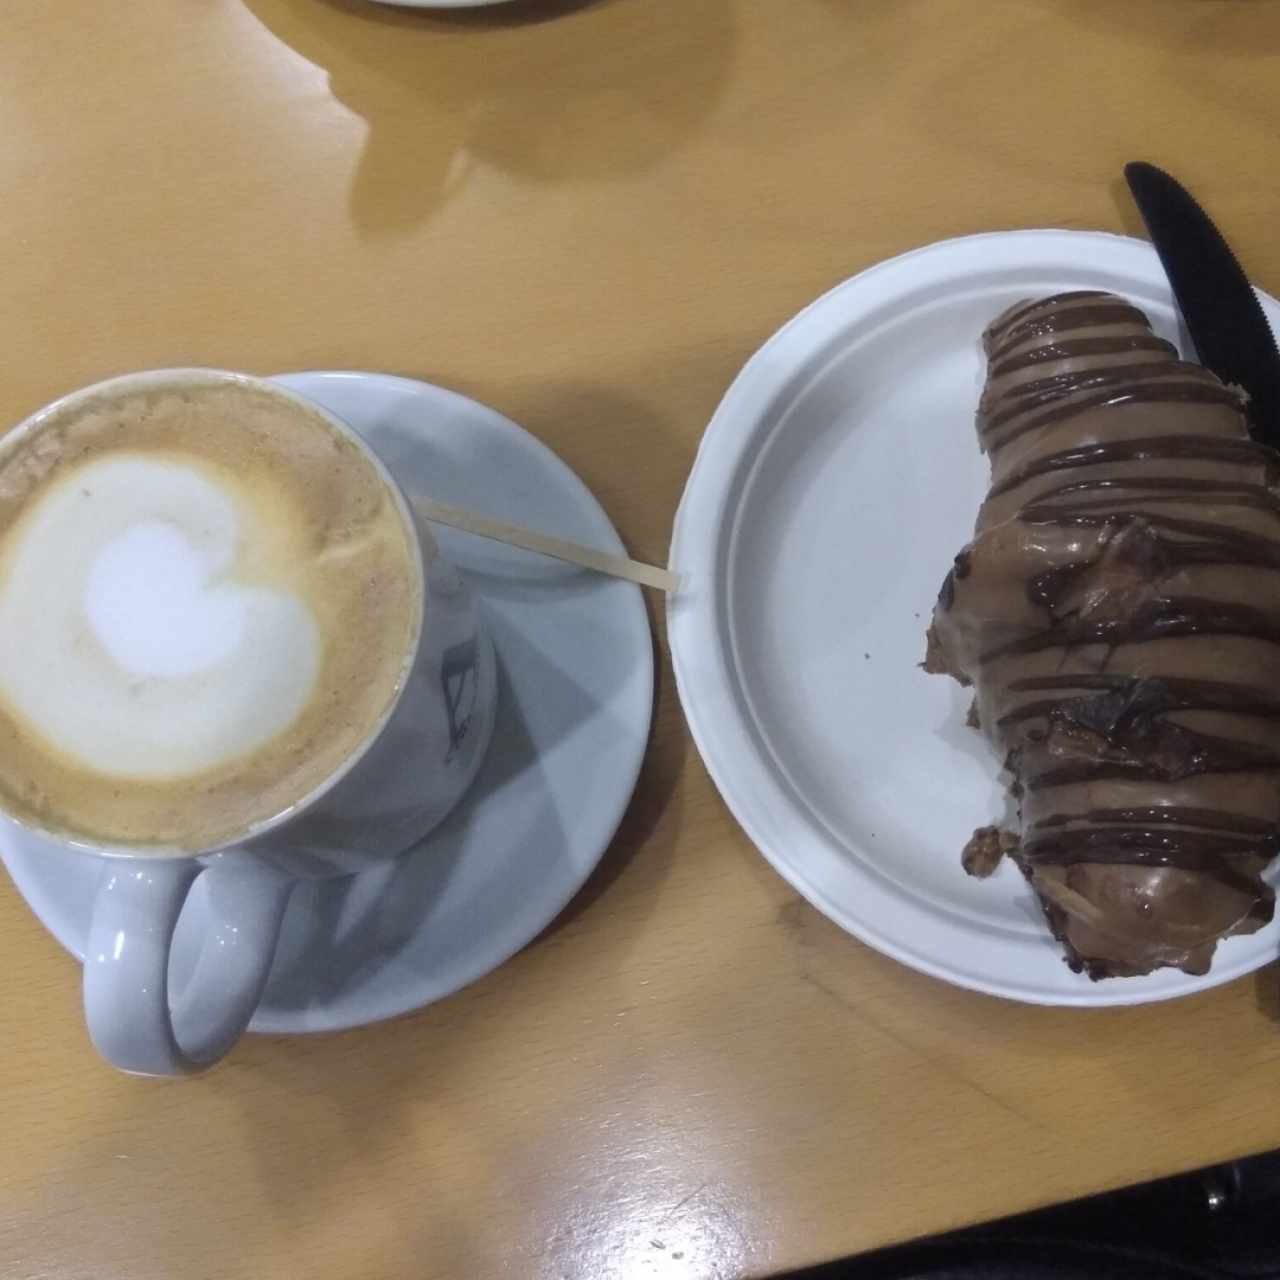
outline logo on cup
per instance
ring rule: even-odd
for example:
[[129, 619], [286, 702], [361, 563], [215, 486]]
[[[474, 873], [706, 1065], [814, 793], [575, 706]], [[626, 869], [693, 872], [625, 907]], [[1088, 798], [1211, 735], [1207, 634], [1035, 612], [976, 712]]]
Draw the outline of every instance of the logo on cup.
[[441, 682], [448, 718], [450, 748], [445, 758], [448, 763], [461, 748], [470, 729], [477, 701], [478, 687], [478, 642], [474, 636], [445, 650], [441, 661]]

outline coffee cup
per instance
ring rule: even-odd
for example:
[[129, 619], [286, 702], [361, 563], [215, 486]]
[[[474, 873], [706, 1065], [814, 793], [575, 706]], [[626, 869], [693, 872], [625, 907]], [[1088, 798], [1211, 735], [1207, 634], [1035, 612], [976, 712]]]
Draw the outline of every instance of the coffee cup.
[[[73, 393], [40, 410], [0, 440], [0, 826], [18, 827], [39, 846], [72, 849], [102, 865], [84, 959], [84, 1005], [91, 1038], [102, 1056], [125, 1071], [163, 1076], [196, 1072], [221, 1059], [248, 1026], [266, 984], [289, 894], [298, 880], [347, 875], [406, 851], [443, 819], [476, 775], [491, 735], [497, 692], [493, 651], [475, 594], [440, 552], [384, 464], [352, 429], [318, 405], [264, 380], [218, 370], [176, 369], [125, 375]], [[179, 993], [169, 990], [169, 957], [179, 917], [196, 881], [202, 884], [208, 921], [191, 977]]]

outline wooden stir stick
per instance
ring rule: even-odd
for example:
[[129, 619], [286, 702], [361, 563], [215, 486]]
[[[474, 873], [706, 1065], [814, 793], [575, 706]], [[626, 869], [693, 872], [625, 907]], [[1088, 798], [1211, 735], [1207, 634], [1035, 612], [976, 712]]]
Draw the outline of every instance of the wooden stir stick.
[[625, 556], [602, 552], [576, 543], [529, 530], [481, 515], [468, 509], [422, 497], [411, 497], [410, 501], [415, 510], [426, 519], [488, 539], [544, 555], [607, 575], [619, 578], [668, 593], [676, 592], [678, 585], [678, 577], [666, 569], [631, 559]]

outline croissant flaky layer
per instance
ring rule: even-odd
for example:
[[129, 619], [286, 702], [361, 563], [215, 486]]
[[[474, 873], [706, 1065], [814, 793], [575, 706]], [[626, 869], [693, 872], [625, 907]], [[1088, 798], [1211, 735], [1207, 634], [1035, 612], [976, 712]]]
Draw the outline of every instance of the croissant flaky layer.
[[[1259, 929], [1273, 914], [1274, 894], [1260, 875], [1280, 848], [1280, 454], [1249, 440], [1242, 396], [1153, 334], [1144, 313], [1117, 295], [1080, 291], [1017, 306], [996, 319], [984, 336], [989, 368], [977, 418], [980, 444], [991, 460], [992, 484], [978, 514], [975, 538], [956, 558], [935, 608], [926, 665], [974, 686], [979, 723], [1010, 772], [1022, 823], [1012, 855], [1033, 886], [1072, 966], [1096, 978], [1142, 974], [1165, 966], [1205, 973], [1219, 939]], [[967, 866], [991, 865], [974, 851], [1000, 849], [989, 839], [971, 843]]]

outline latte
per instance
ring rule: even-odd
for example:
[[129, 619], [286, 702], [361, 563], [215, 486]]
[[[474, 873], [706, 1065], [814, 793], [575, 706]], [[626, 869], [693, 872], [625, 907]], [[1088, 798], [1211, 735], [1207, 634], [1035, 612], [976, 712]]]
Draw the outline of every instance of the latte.
[[225, 843], [295, 804], [334, 773], [376, 728], [400, 691], [421, 625], [422, 585], [414, 537], [390, 488], [360, 448], [317, 411], [252, 379], [193, 371], [107, 384], [58, 404], [0, 444], [0, 791], [5, 809], [50, 830], [123, 844], [192, 850]]

